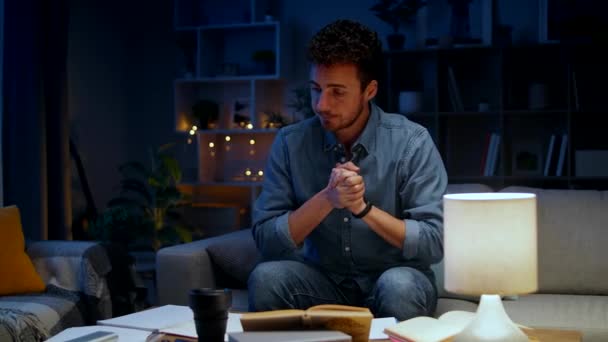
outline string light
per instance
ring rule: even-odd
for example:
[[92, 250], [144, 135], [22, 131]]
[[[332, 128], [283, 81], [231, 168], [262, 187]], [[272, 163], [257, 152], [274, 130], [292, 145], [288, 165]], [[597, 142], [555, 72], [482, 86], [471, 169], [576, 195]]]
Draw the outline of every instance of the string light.
[[230, 140], [231, 142], [231, 137], [227, 135], [225, 138], [225, 141], [229, 142]]
[[209, 142], [209, 146], [210, 148], [214, 148], [215, 145], [214, 142]]
[[250, 145], [254, 145], [256, 143], [254, 139], [250, 139], [249, 142]]
[[246, 177], [247, 176], [251, 176], [252, 173], [250, 169], [248, 167], [245, 172]]
[[193, 129], [192, 128], [189, 132], [190, 135], [195, 135], [196, 131]]
[[264, 174], [262, 170], [259, 170], [258, 172], [258, 176], [260, 176], [260, 177], [264, 175], [262, 174]]
[[247, 129], [253, 129], [253, 125], [250, 123], [249, 122], [246, 126]]

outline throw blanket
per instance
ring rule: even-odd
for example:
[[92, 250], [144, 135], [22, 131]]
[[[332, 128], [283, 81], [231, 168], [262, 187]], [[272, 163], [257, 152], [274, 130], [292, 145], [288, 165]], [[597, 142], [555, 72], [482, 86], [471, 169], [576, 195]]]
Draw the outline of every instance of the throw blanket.
[[99, 319], [111, 317], [111, 304], [105, 276], [110, 270], [109, 262], [101, 246], [89, 243], [67, 241], [65, 242], [45, 242], [32, 245], [28, 252], [37, 270], [47, 285], [45, 293], [0, 297], [0, 341], [29, 342], [43, 341], [63, 330], [70, 327], [94, 324]]

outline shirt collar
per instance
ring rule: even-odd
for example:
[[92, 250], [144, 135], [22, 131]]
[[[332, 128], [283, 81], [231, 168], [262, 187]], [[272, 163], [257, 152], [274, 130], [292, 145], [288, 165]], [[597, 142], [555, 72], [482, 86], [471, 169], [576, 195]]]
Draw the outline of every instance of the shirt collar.
[[[362, 146], [368, 155], [373, 149], [375, 145], [376, 131], [380, 118], [380, 108], [373, 103], [370, 103], [370, 115], [366, 124], [362, 132], [353, 144], [352, 149], [353, 149], [358, 145]], [[325, 152], [331, 151], [336, 147], [340, 145], [334, 133], [324, 130], [323, 138], [324, 136], [323, 146]]]

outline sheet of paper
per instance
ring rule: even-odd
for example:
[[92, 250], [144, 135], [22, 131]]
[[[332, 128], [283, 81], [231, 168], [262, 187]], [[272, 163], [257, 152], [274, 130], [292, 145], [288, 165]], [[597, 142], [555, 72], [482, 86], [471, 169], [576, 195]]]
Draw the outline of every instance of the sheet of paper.
[[[162, 329], [159, 328], [160, 332], [183, 336], [192, 337], [197, 337], [196, 329], [193, 318], [192, 320], [187, 321], [175, 326]], [[228, 341], [228, 333], [237, 332], [243, 332], [242, 326], [240, 322], [240, 318], [241, 314], [233, 313], [229, 313], [225, 338], [225, 341]]]
[[151, 332], [142, 330], [121, 328], [108, 326], [101, 326], [98, 325], [94, 326], [72, 327], [64, 330], [47, 340], [47, 342], [61, 342], [79, 337], [98, 331], [110, 331], [116, 333], [119, 341], [141, 342], [145, 342], [150, 333]]
[[395, 317], [389, 317], [385, 318], [373, 318], [371, 326], [369, 340], [379, 340], [388, 339], [389, 337], [383, 332], [386, 327], [396, 325], [397, 321]]
[[179, 325], [193, 320], [193, 314], [191, 309], [187, 306], [167, 305], [134, 313], [127, 315], [99, 321], [97, 323], [101, 325], [113, 326], [127, 328], [132, 328], [150, 331], [154, 331]]

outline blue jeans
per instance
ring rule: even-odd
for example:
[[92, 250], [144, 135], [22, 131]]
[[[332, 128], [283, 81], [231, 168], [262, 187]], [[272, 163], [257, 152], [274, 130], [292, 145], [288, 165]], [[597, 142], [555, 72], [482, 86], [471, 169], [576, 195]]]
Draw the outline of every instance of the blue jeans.
[[344, 281], [338, 284], [318, 269], [306, 264], [295, 261], [272, 261], [258, 264], [250, 276], [248, 282], [250, 311], [261, 311], [283, 309], [306, 309], [312, 306], [322, 304], [338, 304], [368, 307], [376, 317], [394, 317], [400, 321], [419, 316], [431, 316], [435, 310], [437, 301], [437, 294], [434, 286], [430, 279], [423, 273], [416, 269], [408, 267], [397, 267], [389, 269], [379, 276], [369, 291], [362, 291], [355, 281], [349, 280]]

